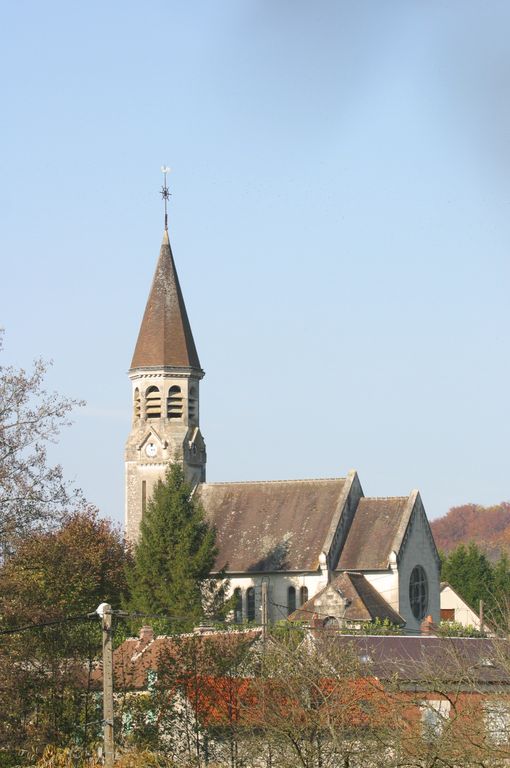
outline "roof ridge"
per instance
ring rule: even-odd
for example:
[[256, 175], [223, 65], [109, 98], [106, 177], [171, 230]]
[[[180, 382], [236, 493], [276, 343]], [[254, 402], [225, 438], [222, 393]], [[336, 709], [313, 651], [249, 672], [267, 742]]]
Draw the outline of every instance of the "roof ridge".
[[171, 635], [164, 634], [155, 636], [153, 642], [160, 640], [175, 640], [175, 638], [189, 637], [206, 638], [219, 635], [224, 636], [234, 636], [248, 634], [261, 634], [262, 630], [262, 625], [241, 629], [234, 629], [216, 630], [202, 633], [193, 631]]
[[261, 485], [281, 483], [306, 483], [315, 482], [332, 481], [345, 480], [345, 477], [322, 477], [320, 478], [306, 478], [290, 479], [268, 480], [254, 480], [232, 481], [222, 481], [201, 483], [200, 485], [212, 485], [216, 486], [223, 485], [242, 485], [257, 484]]
[[360, 501], [367, 500], [406, 500], [410, 497], [408, 496], [363, 496], [360, 500]]

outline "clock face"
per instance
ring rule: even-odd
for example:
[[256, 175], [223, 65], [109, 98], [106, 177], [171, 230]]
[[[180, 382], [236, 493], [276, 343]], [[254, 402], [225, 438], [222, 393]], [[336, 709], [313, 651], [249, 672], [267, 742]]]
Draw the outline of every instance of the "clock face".
[[157, 447], [155, 443], [151, 442], [150, 442], [146, 445], [145, 449], [146, 455], [150, 458], [154, 458], [157, 454]]

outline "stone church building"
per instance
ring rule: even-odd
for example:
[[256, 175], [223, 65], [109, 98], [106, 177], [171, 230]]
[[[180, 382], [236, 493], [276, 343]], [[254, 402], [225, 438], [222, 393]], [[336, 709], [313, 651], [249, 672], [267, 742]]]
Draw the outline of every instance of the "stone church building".
[[141, 519], [156, 482], [164, 476], [168, 463], [180, 456], [187, 479], [217, 532], [218, 569], [225, 568], [236, 597], [235, 621], [261, 621], [261, 592], [266, 593], [270, 621], [291, 617], [334, 625], [355, 625], [380, 619], [403, 625], [408, 632], [418, 631], [423, 618], [429, 614], [438, 623], [440, 614], [439, 558], [418, 490], [404, 496], [385, 498], [366, 498], [355, 470], [339, 478], [246, 482], [206, 483], [206, 446], [200, 430], [200, 383], [204, 375], [196, 349], [166, 229], [129, 373], [132, 384], [132, 425], [126, 446], [126, 533], [129, 540], [136, 541]]

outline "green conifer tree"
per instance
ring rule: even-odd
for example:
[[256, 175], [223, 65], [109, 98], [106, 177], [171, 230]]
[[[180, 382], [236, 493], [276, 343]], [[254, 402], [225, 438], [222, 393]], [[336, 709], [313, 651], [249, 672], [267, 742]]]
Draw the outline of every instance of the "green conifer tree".
[[204, 585], [209, 586], [209, 575], [216, 559], [215, 532], [206, 522], [203, 507], [191, 498], [191, 488], [185, 481], [182, 467], [176, 462], [170, 466], [164, 482], [159, 482], [149, 503], [141, 524], [140, 537], [134, 551], [134, 563], [128, 570], [129, 604], [130, 609], [152, 616], [157, 615], [176, 617], [157, 628], [174, 631], [182, 631], [192, 628], [204, 616]]
[[478, 611], [480, 598], [484, 601], [487, 612], [492, 610], [494, 601], [493, 568], [485, 554], [477, 546], [472, 542], [466, 547], [463, 543], [445, 557], [443, 555], [441, 578], [449, 583], [476, 613]]
[[510, 561], [507, 554], [503, 552], [498, 560], [493, 567], [494, 609], [490, 619], [496, 628], [502, 632], [507, 633], [510, 626]]

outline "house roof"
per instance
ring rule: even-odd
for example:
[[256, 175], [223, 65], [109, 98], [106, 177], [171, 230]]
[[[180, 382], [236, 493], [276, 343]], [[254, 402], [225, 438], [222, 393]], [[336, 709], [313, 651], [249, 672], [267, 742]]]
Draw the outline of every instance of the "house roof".
[[365, 497], [360, 500], [338, 564], [338, 569], [355, 570], [381, 570], [387, 568], [391, 553], [395, 547], [400, 545], [413, 505], [414, 493], [409, 497], [373, 498]]
[[156, 367], [172, 367], [201, 369], [176, 270], [167, 231], [165, 231], [158, 261], [140, 329], [130, 369]]
[[304, 570], [316, 570], [332, 520], [342, 499], [345, 478], [330, 479], [200, 484], [197, 493], [205, 509], [208, 521], [216, 527], [216, 542], [219, 552], [216, 562], [219, 570], [225, 566], [228, 572], [258, 572]]
[[[483, 638], [457, 638], [429, 636], [385, 635], [348, 635], [331, 632], [314, 632], [314, 645], [317, 651], [333, 659], [339, 654], [359, 661], [358, 674], [360, 678], [387, 680], [396, 680], [421, 687], [439, 686], [454, 683], [467, 689], [482, 685], [510, 686], [510, 645], [508, 641]], [[217, 631], [202, 635], [192, 634], [173, 637], [163, 636], [146, 639], [132, 638], [125, 641], [113, 652], [115, 686], [117, 690], [140, 690], [147, 687], [149, 670], [158, 672], [158, 684], [168, 687], [189, 674], [200, 675], [246, 675], [244, 661], [261, 636], [261, 628], [242, 631]], [[92, 672], [91, 687], [100, 687], [103, 671], [98, 667]]]
[[400, 625], [404, 623], [402, 618], [383, 598], [361, 573], [341, 573], [328, 585], [288, 617], [290, 621], [311, 621], [315, 616], [319, 619], [325, 619], [324, 609], [318, 604], [327, 590], [334, 590], [338, 593], [339, 603], [344, 598], [350, 601], [346, 609], [343, 605], [341, 612], [335, 617], [353, 622], [369, 622], [377, 619], [389, 621], [393, 624]]
[[[224, 674], [228, 669], [229, 659], [234, 667], [249, 648], [261, 635], [262, 631], [259, 627], [243, 631], [216, 631], [203, 634], [192, 633], [187, 635], [169, 636], [154, 636], [126, 639], [113, 653], [114, 686], [120, 690], [139, 690], [147, 687], [149, 671], [157, 671], [161, 679], [167, 676], [189, 673], [191, 664], [197, 674], [214, 674], [215, 667], [221, 666]], [[97, 667], [92, 676], [92, 686], [99, 685], [102, 679], [102, 670]]]
[[401, 680], [418, 684], [425, 682], [466, 684], [466, 688], [475, 684], [510, 684], [509, 662], [510, 656], [510, 647], [507, 641], [497, 641], [485, 638], [473, 638], [391, 635], [385, 636], [350, 636], [337, 634], [334, 638], [328, 634], [327, 643], [335, 642], [341, 647], [345, 644], [358, 655], [361, 662], [367, 666], [367, 671], [381, 679], [397, 678]]

